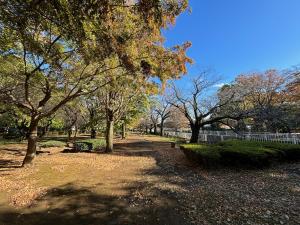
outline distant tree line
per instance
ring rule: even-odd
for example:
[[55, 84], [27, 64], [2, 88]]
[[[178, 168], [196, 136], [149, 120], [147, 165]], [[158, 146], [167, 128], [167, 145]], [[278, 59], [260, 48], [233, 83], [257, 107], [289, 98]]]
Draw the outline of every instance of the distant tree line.
[[140, 128], [157, 135], [158, 125], [163, 136], [164, 126], [175, 130], [182, 129], [189, 129], [192, 133], [190, 142], [194, 143], [197, 142], [199, 133], [201, 129], [231, 129], [237, 132], [245, 131], [262, 132], [299, 132], [300, 128], [300, 73], [297, 69], [286, 71], [268, 70], [264, 72], [257, 72], [239, 75], [232, 83], [224, 85], [217, 90], [219, 80], [217, 75], [210, 70], [204, 70], [187, 85], [189, 90], [184, 90], [173, 82], [169, 85], [169, 89], [166, 94], [157, 98], [152, 105], [147, 117], [143, 118], [140, 123]]

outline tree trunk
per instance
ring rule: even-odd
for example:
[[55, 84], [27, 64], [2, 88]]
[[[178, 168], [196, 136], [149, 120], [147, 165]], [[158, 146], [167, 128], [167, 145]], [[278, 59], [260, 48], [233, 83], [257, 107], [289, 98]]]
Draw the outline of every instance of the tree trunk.
[[41, 130], [40, 134], [37, 136], [40, 138], [44, 137], [48, 132], [50, 127], [52, 124], [52, 119], [50, 119], [49, 121], [48, 119], [46, 126], [42, 127]]
[[192, 133], [191, 140], [190, 138], [190, 143], [197, 143], [198, 141], [199, 134], [200, 130], [200, 126], [194, 125], [191, 126]]
[[31, 119], [31, 122], [29, 127], [28, 140], [27, 150], [25, 158], [24, 158], [22, 166], [24, 166], [31, 163], [33, 159], [34, 159], [36, 155], [37, 143], [38, 138], [37, 133], [37, 129], [39, 120], [37, 119]]
[[97, 129], [93, 128], [91, 130], [91, 139], [96, 139], [96, 130]]
[[75, 128], [74, 139], [76, 139], [77, 138], [78, 128], [76, 125]]
[[154, 134], [157, 135], [157, 125], [155, 123], [154, 128]]
[[114, 128], [113, 130], [114, 126], [114, 122], [113, 113], [110, 111], [106, 112], [108, 113], [107, 118], [106, 135], [106, 151], [104, 151], [108, 153], [113, 151], [113, 144]]
[[160, 127], [161, 125], [160, 132], [160, 136], [164, 136], [164, 120], [161, 120], [161, 122]]
[[124, 122], [122, 125], [122, 139], [126, 139], [126, 125]]
[[72, 130], [73, 129], [69, 129], [68, 132], [68, 141], [70, 141], [71, 140]]
[[148, 126], [146, 126], [146, 134], [148, 134]]
[[95, 120], [94, 122], [96, 113], [94, 109], [91, 109], [90, 112], [90, 116], [91, 132], [91, 139], [96, 139], [96, 130], [94, 126]]

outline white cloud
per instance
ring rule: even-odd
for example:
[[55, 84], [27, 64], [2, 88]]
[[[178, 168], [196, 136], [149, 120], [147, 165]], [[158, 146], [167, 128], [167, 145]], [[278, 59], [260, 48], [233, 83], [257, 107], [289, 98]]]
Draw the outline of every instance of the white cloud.
[[219, 88], [224, 87], [222, 86], [226, 85], [226, 83], [218, 83], [220, 84], [215, 84], [214, 87]]

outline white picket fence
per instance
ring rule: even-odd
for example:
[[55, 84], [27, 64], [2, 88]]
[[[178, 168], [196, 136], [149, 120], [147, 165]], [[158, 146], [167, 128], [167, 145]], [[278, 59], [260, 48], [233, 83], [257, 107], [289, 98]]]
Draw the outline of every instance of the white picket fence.
[[183, 132], [167, 131], [165, 131], [164, 134], [165, 136], [170, 137], [176, 137], [180, 138], [189, 139], [191, 138], [191, 133]]
[[[285, 143], [296, 144], [300, 144], [300, 133], [252, 133], [248, 132], [240, 133], [236, 133], [232, 131], [200, 131], [198, 142], [204, 142], [213, 143], [230, 139], [241, 139], [257, 141], [267, 141]], [[192, 133], [182, 132], [166, 131], [165, 134], [167, 136], [174, 137], [178, 137], [186, 139], [190, 139]]]

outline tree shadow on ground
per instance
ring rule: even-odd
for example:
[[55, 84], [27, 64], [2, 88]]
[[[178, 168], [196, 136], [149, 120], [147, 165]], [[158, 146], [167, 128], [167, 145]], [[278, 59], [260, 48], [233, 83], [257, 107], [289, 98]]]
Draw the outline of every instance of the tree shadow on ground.
[[128, 195], [124, 196], [117, 196], [103, 195], [92, 191], [92, 188], [87, 188], [77, 187], [73, 184], [68, 184], [63, 186], [49, 190], [45, 196], [37, 200], [34, 206], [23, 210], [12, 210], [0, 211], [0, 225], [51, 225], [55, 224], [66, 225], [96, 225], [104, 224], [108, 225], [123, 224], [138, 225], [142, 224], [153, 225], [167, 224], [182, 225], [187, 224], [182, 217], [174, 212], [174, 208], [177, 203], [173, 200], [160, 195], [160, 201], [146, 205], [140, 205], [134, 201], [132, 194], [136, 186], [128, 187]]
[[23, 157], [25, 156], [25, 153], [23, 149], [19, 147], [12, 146], [10, 147], [1, 147], [0, 150], [0, 172], [6, 171], [2, 169], [8, 169], [8, 170], [21, 167], [22, 161]]
[[[189, 169], [194, 168], [199, 168], [198, 164], [188, 161], [185, 156], [179, 149], [171, 148], [171, 147], [170, 143], [166, 142], [152, 141], [137, 141], [139, 142], [125, 143], [119, 143], [115, 144], [115, 148], [113, 153], [114, 155], [129, 156], [135, 156], [139, 157], [142, 156], [149, 157], [153, 157], [156, 161], [158, 165], [167, 163], [168, 160], [174, 156], [171, 156], [175, 153], [177, 154], [176, 155], [180, 157], [180, 161], [179, 164], [174, 164], [175, 167], [180, 165], [180, 163], [183, 163], [183, 167], [185, 167]], [[164, 153], [169, 154], [169, 157], [164, 157], [159, 153], [160, 151], [158, 150], [162, 150]]]
[[137, 157], [144, 156], [152, 156], [152, 158], [155, 154], [155, 152], [153, 150], [153, 143], [148, 141], [137, 141], [139, 142], [125, 143], [127, 142], [122, 143], [118, 143], [114, 145], [114, 150], [113, 154], [117, 155], [128, 156], [139, 156]]
[[[128, 157], [150, 157], [154, 159], [156, 163], [156, 167], [145, 169], [141, 171], [144, 177], [142, 180], [130, 183], [129, 186], [115, 184], [128, 194], [121, 197], [113, 194], [109, 195], [101, 193], [101, 183], [91, 187], [80, 187], [73, 184], [69, 184], [48, 190], [47, 194], [36, 201], [36, 204], [26, 209], [1, 211], [1, 204], [0, 207], [0, 225], [48, 225], [52, 224], [69, 225], [98, 225], [103, 224], [108, 225], [112, 224], [149, 225], [184, 225], [191, 224], [187, 217], [179, 199], [182, 199], [182, 188], [187, 190], [191, 185], [204, 180], [201, 176], [196, 176], [189, 166], [183, 166], [179, 163], [169, 162], [170, 157], [163, 157], [160, 153], [172, 154], [172, 150], [184, 160], [186, 160], [182, 153], [170, 148], [170, 143], [143, 141], [138, 140], [131, 143], [119, 143], [115, 145], [115, 150], [113, 154]], [[163, 149], [162, 153], [156, 150]], [[93, 188], [98, 187], [98, 192]]]
[[20, 149], [10, 148], [1, 148], [2, 153], [3, 152], [5, 151], [5, 154], [7, 154], [15, 156], [25, 156], [25, 152], [24, 151]]
[[[143, 173], [149, 175], [159, 177], [164, 181], [169, 184], [175, 185], [179, 187], [188, 187], [191, 185], [205, 182], [206, 178], [205, 178], [199, 174], [199, 165], [196, 163], [190, 162], [185, 156], [181, 150], [172, 148], [171, 147], [170, 143], [166, 142], [154, 141], [137, 141], [139, 142], [125, 143], [119, 143], [115, 145], [115, 149], [113, 154], [117, 155], [133, 157], [150, 157], [155, 159], [157, 167], [149, 169], [144, 170]], [[165, 156], [161, 155], [161, 153], [165, 153]], [[173, 159], [176, 154], [177, 159]]]
[[[21, 165], [20, 161], [14, 160], [4, 159], [0, 159], [0, 169], [5, 169], [20, 168], [21, 166]], [[5, 170], [1, 170], [0, 172], [1, 172]]]

